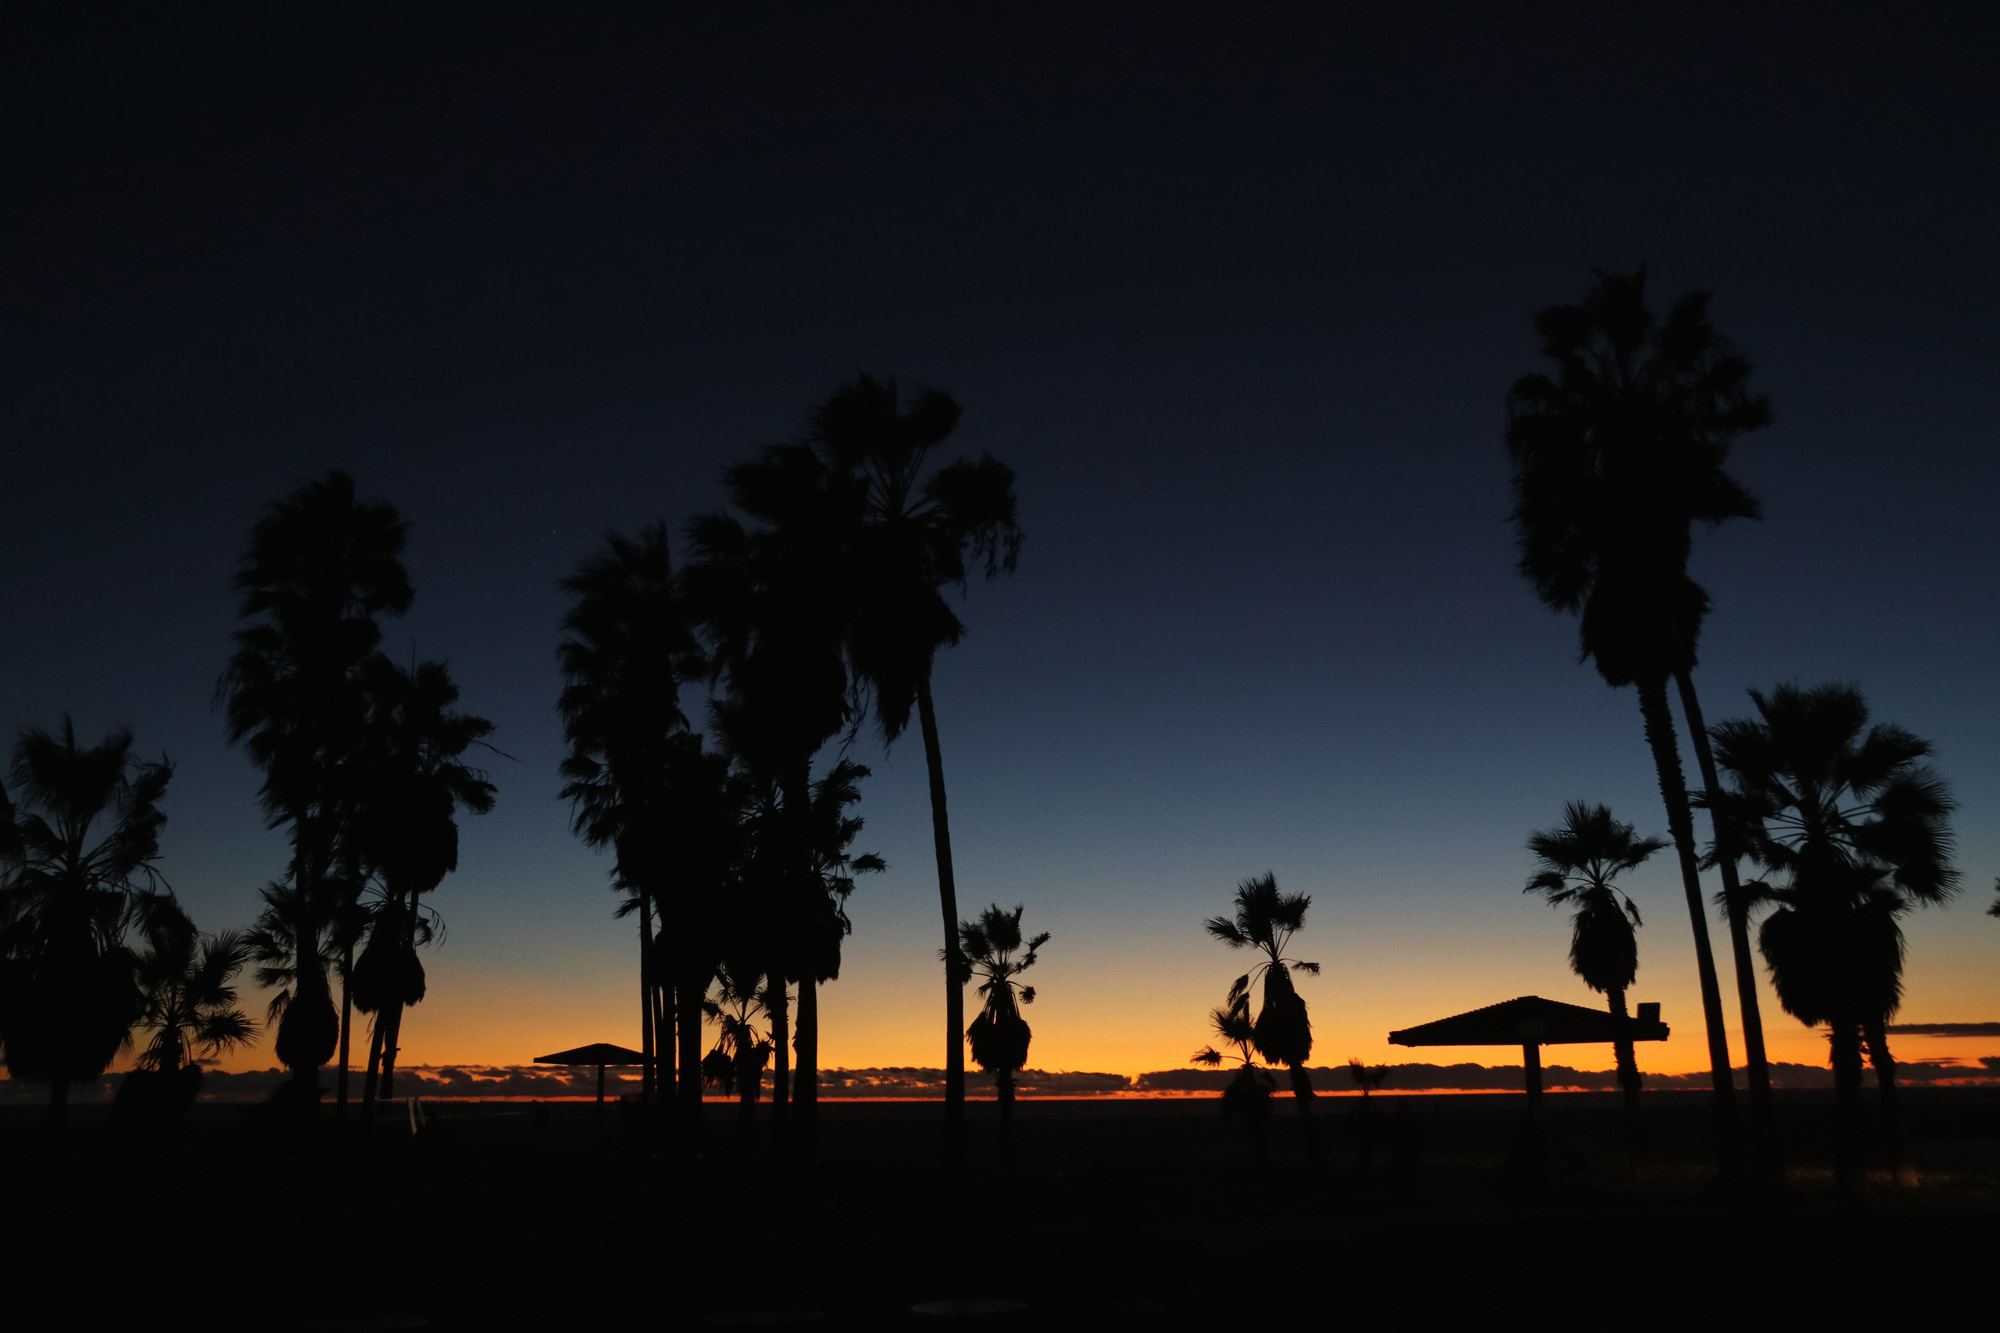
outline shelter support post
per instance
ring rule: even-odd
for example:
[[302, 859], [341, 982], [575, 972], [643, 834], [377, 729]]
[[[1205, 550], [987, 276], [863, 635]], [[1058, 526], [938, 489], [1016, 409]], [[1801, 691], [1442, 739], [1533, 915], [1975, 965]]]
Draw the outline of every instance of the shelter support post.
[[603, 1064], [599, 1064], [598, 1071], [596, 1100], [601, 1105], [605, 1099], [606, 1076], [605, 1071], [607, 1067]]
[[1530, 1041], [1523, 1044], [1523, 1049], [1528, 1116], [1532, 1120], [1537, 1118], [1540, 1107], [1542, 1091], [1542, 1081], [1538, 1042]]

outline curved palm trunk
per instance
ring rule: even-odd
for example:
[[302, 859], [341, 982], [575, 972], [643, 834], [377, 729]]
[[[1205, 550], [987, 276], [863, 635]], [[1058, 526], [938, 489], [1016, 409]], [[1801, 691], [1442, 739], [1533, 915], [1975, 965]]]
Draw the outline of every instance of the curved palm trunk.
[[[1724, 829], [1710, 817], [1717, 846], [1717, 860], [1723, 887], [1744, 1040], [1752, 1116], [1751, 1136], [1760, 1156], [1767, 1159], [1774, 1147], [1771, 1129], [1771, 1093], [1755, 968], [1736, 856], [1726, 843]], [[1698, 767], [1706, 790], [1717, 793], [1721, 786], [1701, 708], [1690, 674], [1684, 671], [1675, 676]]]
[[[1636, 1065], [1634, 1044], [1630, 1039], [1622, 1038], [1613, 1043], [1618, 1079], [1626, 1106], [1635, 1113], [1639, 1107], [1639, 1095], [1642, 1084]], [[1626, 1028], [1628, 1017], [1626, 993], [1622, 987], [1608, 991], [1609, 1011], [1619, 1020], [1620, 1029]]]
[[[956, 957], [958, 946], [958, 919], [944, 775], [929, 673], [927, 669], [918, 682], [917, 701], [926, 757], [946, 958]], [[946, 1021], [947, 1037], [945, 1070], [946, 1158], [948, 1169], [963, 1159], [965, 1072], [964, 1035], [965, 1027], [963, 985], [952, 963], [946, 962]]]
[[1889, 1141], [1897, 1185], [1913, 1189], [1919, 1182], [1901, 1118], [1895, 1072], [1895, 1062], [1887, 1046], [1885, 1021], [1878, 1017], [1868, 1021], [1864, 1030], [1868, 1054], [1876, 1072], [1881, 1099], [1884, 1128]]
[[1837, 1189], [1845, 1193], [1856, 1189], [1862, 1182], [1854, 1122], [1862, 1076], [1862, 1059], [1859, 1026], [1851, 1021], [1837, 1020], [1830, 1024], [1831, 1057], [1835, 1081], [1836, 1109], [1835, 1181]]
[[377, 1113], [380, 1069], [384, 1043], [384, 1025], [382, 1015], [378, 1013], [372, 1018], [368, 1062], [364, 1079], [362, 1106], [365, 1134], [372, 1141]]
[[1637, 682], [1645, 735], [1655, 763], [1657, 778], [1666, 807], [1670, 831], [1677, 852], [1695, 945], [1712, 1080], [1719, 1167], [1724, 1179], [1735, 1180], [1738, 1164], [1734, 1116], [1733, 1081], [1717, 975], [1707, 926], [1693, 837], [1691, 810], [1680, 763], [1663, 675]]

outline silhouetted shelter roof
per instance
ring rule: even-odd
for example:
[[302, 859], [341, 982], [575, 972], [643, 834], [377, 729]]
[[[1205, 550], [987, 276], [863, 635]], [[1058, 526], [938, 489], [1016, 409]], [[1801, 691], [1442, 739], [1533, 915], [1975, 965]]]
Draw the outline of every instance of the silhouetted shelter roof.
[[1609, 1012], [1529, 996], [1513, 999], [1389, 1034], [1390, 1043], [1408, 1046], [1531, 1045], [1614, 1042], [1622, 1036], [1633, 1041], [1666, 1040], [1670, 1029], [1656, 1018], [1657, 1006], [1640, 1006], [1641, 1017], [1621, 1021]]
[[609, 1043], [597, 1043], [535, 1058], [533, 1063], [565, 1065], [592, 1065], [616, 1067], [638, 1066], [644, 1063], [643, 1053]]

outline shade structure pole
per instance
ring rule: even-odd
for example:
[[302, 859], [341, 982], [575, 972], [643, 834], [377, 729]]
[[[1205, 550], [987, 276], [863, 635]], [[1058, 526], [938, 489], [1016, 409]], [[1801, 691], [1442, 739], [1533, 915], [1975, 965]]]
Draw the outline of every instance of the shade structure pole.
[[605, 1073], [606, 1067], [603, 1063], [598, 1065], [597, 1094], [596, 1100], [600, 1105], [605, 1101]]
[[1534, 1121], [1539, 1110], [1542, 1091], [1541, 1069], [1538, 1042], [1529, 1041], [1523, 1043], [1524, 1065], [1528, 1112], [1529, 1118]]

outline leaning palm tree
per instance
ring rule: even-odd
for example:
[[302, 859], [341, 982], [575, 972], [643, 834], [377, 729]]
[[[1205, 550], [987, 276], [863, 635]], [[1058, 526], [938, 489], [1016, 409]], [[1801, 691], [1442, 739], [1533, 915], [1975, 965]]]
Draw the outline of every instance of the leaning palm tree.
[[1293, 970], [1318, 976], [1320, 964], [1285, 957], [1290, 938], [1300, 929], [1311, 902], [1310, 895], [1281, 893], [1271, 873], [1238, 884], [1234, 918], [1215, 916], [1204, 923], [1208, 933], [1234, 948], [1252, 948], [1265, 957], [1231, 985], [1230, 1004], [1246, 999], [1259, 979], [1263, 988], [1254, 1028], [1254, 1047], [1269, 1061], [1287, 1066], [1300, 1114], [1308, 1116], [1313, 1090], [1305, 1063], [1311, 1054], [1312, 1036], [1308, 1008], [1292, 981]]
[[1047, 932], [1025, 939], [1021, 927], [1024, 905], [1007, 912], [995, 904], [984, 910], [977, 921], [960, 922], [955, 960], [958, 973], [978, 981], [983, 1006], [964, 1034], [974, 1062], [995, 1076], [1000, 1111], [1002, 1156], [1008, 1154], [1014, 1095], [1014, 1074], [1026, 1065], [1033, 1032], [1019, 1010], [1036, 999], [1035, 987], [1020, 985], [1016, 979], [1037, 962], [1039, 950], [1052, 936]]
[[201, 1058], [215, 1058], [254, 1041], [258, 1028], [238, 1005], [234, 979], [251, 957], [251, 944], [240, 931], [202, 934], [178, 906], [165, 901], [144, 914], [140, 930], [144, 946], [137, 956], [137, 973], [144, 1002], [135, 1030], [151, 1035], [118, 1093], [120, 1104], [136, 1104], [152, 1115], [175, 1115], [192, 1103], [202, 1083]]
[[[1622, 1030], [1628, 1017], [1626, 993], [1637, 973], [1636, 928], [1642, 923], [1637, 905], [1613, 881], [1669, 845], [1665, 839], [1637, 837], [1632, 825], [1616, 821], [1607, 807], [1578, 801], [1566, 805], [1563, 825], [1531, 834], [1527, 845], [1537, 864], [1523, 892], [1540, 894], [1551, 906], [1573, 908], [1570, 967], [1590, 988], [1606, 995]], [[1637, 1109], [1641, 1081], [1630, 1036], [1622, 1036], [1614, 1043], [1619, 1081], [1629, 1108]]]
[[[1769, 423], [1769, 404], [1748, 390], [1749, 363], [1709, 324], [1706, 293], [1689, 293], [1660, 320], [1646, 306], [1644, 269], [1634, 274], [1601, 273], [1581, 304], [1546, 307], [1534, 321], [1554, 373], [1522, 376], [1508, 392], [1506, 436], [1512, 462], [1520, 570], [1551, 609], [1579, 614], [1581, 651], [1610, 686], [1636, 685], [1644, 728], [1679, 860], [1696, 951], [1723, 1171], [1733, 1175], [1736, 1159], [1732, 1080], [1719, 987], [1703, 904], [1691, 811], [1667, 698], [1668, 680], [1681, 681], [1684, 704], [1695, 700], [1690, 678], [1708, 595], [1686, 575], [1692, 525], [1758, 515], [1758, 503], [1724, 469], [1734, 436]], [[1751, 1038], [1761, 1113], [1761, 1030], [1746, 933], [1739, 912], [1730, 915], [1745, 1029]]]
[[1840, 1112], [1839, 1176], [1844, 1185], [1859, 1180], [1850, 1124], [1864, 1045], [1874, 1061], [1901, 1178], [1913, 1179], [1896, 1112], [1894, 1064], [1886, 1043], [1886, 1027], [1900, 1000], [1903, 942], [1897, 920], [1910, 906], [1942, 904], [1958, 889], [1947, 817], [1954, 806], [1943, 781], [1925, 764], [1930, 744], [1895, 725], [1872, 725], [1860, 691], [1849, 685], [1780, 686], [1769, 694], [1750, 692], [1759, 717], [1722, 722], [1713, 729], [1715, 752], [1731, 788], [1709, 796], [1719, 820], [1766, 875], [1751, 896], [1776, 905], [1758, 937], [1783, 1007], [1804, 1023], [1828, 1025]]
[[132, 755], [133, 736], [122, 729], [92, 748], [79, 745], [73, 723], [66, 715], [59, 733], [26, 728], [15, 743], [9, 777], [18, 800], [7, 837], [10, 867], [0, 894], [0, 1030], [6, 1034], [4, 1060], [12, 1077], [50, 1080], [50, 1123], [64, 1120], [71, 1083], [98, 1078], [123, 1044], [142, 1009], [134, 954], [124, 941], [141, 901], [164, 885], [156, 867], [164, 815], [158, 807], [173, 773], [168, 760], [138, 761]]
[[[408, 527], [391, 504], [359, 499], [353, 479], [337, 469], [275, 503], [254, 526], [234, 581], [243, 622], [217, 689], [231, 743], [241, 743], [264, 774], [260, 798], [271, 825], [288, 829], [292, 846], [288, 879], [302, 894], [334, 900], [311, 910], [333, 921], [341, 977], [352, 974], [354, 935], [340, 927], [353, 922], [352, 899], [363, 887], [361, 875], [335, 872], [346, 856], [342, 846], [355, 790], [342, 779], [366, 731], [368, 702], [363, 670], [382, 639], [377, 617], [407, 613], [414, 595], [401, 558]], [[337, 1014], [340, 1071], [335, 1094], [343, 1116], [348, 1102], [349, 1033]]]
[[[989, 579], [1014, 570], [1022, 542], [1011, 469], [987, 455], [930, 469], [931, 454], [953, 434], [962, 411], [943, 390], [921, 389], [905, 407], [895, 381], [862, 375], [837, 389], [813, 414], [809, 446], [840, 480], [851, 607], [846, 643], [855, 687], [866, 692], [886, 744], [901, 736], [915, 707], [925, 749], [946, 959], [956, 952], [957, 904], [943, 764], [931, 679], [936, 650], [957, 644], [966, 629], [944, 596], [950, 585], [963, 589], [975, 569]], [[957, 1035], [963, 1023], [963, 978], [950, 974], [945, 979], [947, 1045], [945, 1087], [949, 1151], [956, 1153], [962, 1134], [965, 1056]]]

